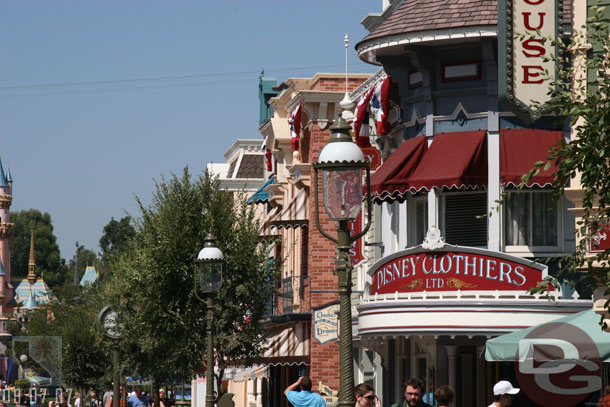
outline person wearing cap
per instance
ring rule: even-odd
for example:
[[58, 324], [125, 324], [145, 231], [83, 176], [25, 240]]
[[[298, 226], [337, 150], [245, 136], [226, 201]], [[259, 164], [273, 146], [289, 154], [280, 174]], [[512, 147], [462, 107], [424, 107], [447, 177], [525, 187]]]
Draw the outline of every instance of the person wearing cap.
[[492, 403], [487, 407], [510, 407], [515, 396], [521, 390], [518, 388], [514, 388], [510, 382], [505, 380], [503, 380], [498, 382], [494, 385], [493, 390], [494, 398]]

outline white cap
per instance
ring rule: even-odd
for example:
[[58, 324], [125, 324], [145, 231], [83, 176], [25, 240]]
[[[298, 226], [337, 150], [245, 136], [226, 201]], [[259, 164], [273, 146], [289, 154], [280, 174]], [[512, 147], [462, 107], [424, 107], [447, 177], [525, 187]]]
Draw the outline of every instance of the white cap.
[[514, 388], [510, 382], [508, 381], [502, 380], [504, 381], [500, 381], [494, 385], [493, 390], [494, 395], [512, 394], [513, 395], [519, 393], [520, 389], [518, 388]]

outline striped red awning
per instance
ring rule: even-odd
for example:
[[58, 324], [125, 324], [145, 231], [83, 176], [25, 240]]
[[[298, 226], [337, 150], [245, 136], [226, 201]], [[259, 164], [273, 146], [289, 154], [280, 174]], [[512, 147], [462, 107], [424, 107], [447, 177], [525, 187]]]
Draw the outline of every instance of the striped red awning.
[[488, 178], [487, 139], [485, 130], [470, 131], [449, 133], [441, 133], [436, 135], [428, 150], [407, 181], [410, 190], [414, 191], [448, 188], [486, 188]]
[[[549, 155], [551, 148], [559, 142], [563, 137], [563, 133], [561, 130], [557, 131], [534, 129], [502, 129], [500, 133], [500, 176], [502, 185], [509, 185], [516, 186], [520, 185], [522, 176], [530, 171], [534, 167], [534, 163], [538, 161], [546, 161]], [[543, 187], [552, 184], [558, 166], [554, 162], [547, 171], [542, 170], [536, 175], [532, 179], [527, 185], [528, 187], [535, 186]]]
[[403, 201], [408, 190], [408, 179], [428, 149], [427, 144], [427, 140], [425, 136], [421, 136], [408, 139], [401, 144], [396, 151], [392, 153], [379, 169], [371, 176], [371, 197], [373, 201], [380, 203], [384, 201], [389, 202], [396, 200]]

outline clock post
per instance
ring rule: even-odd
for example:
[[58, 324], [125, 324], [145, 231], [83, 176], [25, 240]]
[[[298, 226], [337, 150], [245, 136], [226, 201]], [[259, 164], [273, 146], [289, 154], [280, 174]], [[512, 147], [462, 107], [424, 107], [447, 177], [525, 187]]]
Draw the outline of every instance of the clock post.
[[116, 312], [106, 305], [101, 311], [98, 316], [97, 321], [98, 329], [108, 338], [112, 340], [113, 358], [113, 407], [119, 407], [121, 398], [120, 387], [120, 375], [119, 370], [120, 356], [118, 342], [120, 335], [117, 325], [116, 316], [117, 318]]

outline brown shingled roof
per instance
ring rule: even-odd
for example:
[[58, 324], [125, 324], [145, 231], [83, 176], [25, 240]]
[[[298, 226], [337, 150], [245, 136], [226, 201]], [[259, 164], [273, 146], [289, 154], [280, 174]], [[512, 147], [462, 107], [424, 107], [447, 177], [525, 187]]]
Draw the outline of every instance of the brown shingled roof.
[[[497, 0], [405, 0], [386, 21], [382, 23], [372, 32], [356, 45], [356, 49], [363, 42], [373, 39], [388, 36], [407, 33], [459, 27], [490, 25], [497, 25]], [[570, 0], [564, 0], [564, 12], [563, 23], [570, 23], [572, 9]]]
[[264, 156], [261, 154], [256, 155], [250, 154], [245, 154], [242, 158], [240, 166], [238, 170], [235, 178], [264, 178]]

